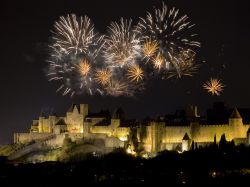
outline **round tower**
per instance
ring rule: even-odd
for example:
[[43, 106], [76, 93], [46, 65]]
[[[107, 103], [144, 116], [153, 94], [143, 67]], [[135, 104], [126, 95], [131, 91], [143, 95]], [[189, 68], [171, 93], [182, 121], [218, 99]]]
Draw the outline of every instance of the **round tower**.
[[182, 152], [187, 151], [190, 149], [191, 141], [191, 140], [187, 133], [186, 132], [182, 140]]
[[236, 109], [238, 108], [234, 108], [234, 109], [229, 119], [229, 123], [230, 129], [229, 134], [230, 132], [231, 138], [229, 139], [240, 138], [244, 138], [245, 136], [245, 134], [243, 132], [243, 123], [242, 118], [238, 110]]

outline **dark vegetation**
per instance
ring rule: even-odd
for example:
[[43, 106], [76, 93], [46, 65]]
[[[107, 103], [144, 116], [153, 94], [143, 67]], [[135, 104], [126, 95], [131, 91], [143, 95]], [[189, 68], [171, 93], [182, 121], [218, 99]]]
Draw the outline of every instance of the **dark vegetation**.
[[89, 155], [87, 159], [82, 160], [78, 157], [72, 158], [70, 162], [48, 162], [32, 164], [25, 164], [14, 162], [9, 162], [5, 157], [1, 157], [0, 172], [0, 184], [7, 184], [10, 186], [16, 183], [20, 185], [33, 186], [55, 186], [64, 185], [95, 186], [143, 186], [147, 184], [151, 184], [167, 186], [232, 186], [244, 185], [249, 186], [250, 182], [250, 147], [242, 145], [235, 147], [233, 142], [228, 143], [221, 141], [219, 145], [213, 145], [203, 148], [199, 148], [180, 154], [173, 151], [166, 151], [159, 153], [157, 157], [149, 159], [145, 159], [138, 157], [127, 155], [123, 149], [118, 149], [107, 155], [99, 157]]

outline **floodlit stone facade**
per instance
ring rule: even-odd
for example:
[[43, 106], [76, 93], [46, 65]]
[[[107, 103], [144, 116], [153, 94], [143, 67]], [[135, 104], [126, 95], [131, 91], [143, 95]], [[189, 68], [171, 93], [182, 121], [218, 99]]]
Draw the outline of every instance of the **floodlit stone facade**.
[[234, 140], [236, 144], [242, 143], [250, 145], [250, 124], [244, 124], [241, 116], [237, 109], [234, 109], [228, 120], [228, 123], [222, 124], [203, 124], [198, 115], [196, 106], [186, 112], [188, 121], [188, 123], [182, 124], [170, 123], [160, 119], [156, 120], [149, 120], [145, 123], [134, 121], [127, 121], [123, 119], [121, 111], [117, 110], [112, 117], [109, 117], [100, 113], [96, 114], [89, 114], [88, 104], [83, 104], [77, 105], [73, 104], [64, 117], [59, 117], [55, 115], [51, 115], [46, 118], [44, 116], [40, 116], [38, 120], [33, 120], [29, 133], [14, 133], [14, 143], [18, 143], [45, 142], [51, 146], [61, 146], [65, 137], [69, 138], [73, 141], [95, 139], [101, 139], [105, 142], [105, 146], [110, 148], [121, 147], [126, 148], [129, 152], [146, 153], [156, 153], [165, 150], [169, 150], [188, 151], [191, 147], [191, 145], [202, 146], [213, 143], [218, 143], [222, 135], [224, 134], [228, 142]]

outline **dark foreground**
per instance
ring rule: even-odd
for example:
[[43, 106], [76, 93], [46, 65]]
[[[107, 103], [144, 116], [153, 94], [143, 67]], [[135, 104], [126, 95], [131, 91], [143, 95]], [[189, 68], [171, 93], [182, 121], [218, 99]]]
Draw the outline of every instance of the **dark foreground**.
[[1, 158], [0, 171], [0, 184], [9, 184], [6, 186], [11, 186], [15, 184], [29, 186], [72, 186], [76, 185], [81, 186], [144, 186], [147, 184], [152, 184], [156, 186], [217, 186], [221, 187], [226, 186], [250, 186], [250, 148], [242, 146], [236, 147], [229, 147], [221, 149], [215, 146], [198, 149], [180, 154], [173, 152], [163, 152], [153, 159], [144, 159], [127, 155], [123, 151], [119, 150], [103, 157], [98, 158], [90, 157], [86, 160], [81, 161], [75, 158], [70, 162], [65, 163], [51, 162], [32, 164], [10, 163], [5, 158]]

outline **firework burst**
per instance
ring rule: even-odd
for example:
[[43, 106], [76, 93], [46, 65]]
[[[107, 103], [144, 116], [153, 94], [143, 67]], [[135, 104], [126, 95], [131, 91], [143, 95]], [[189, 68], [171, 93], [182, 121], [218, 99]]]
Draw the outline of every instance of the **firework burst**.
[[85, 54], [89, 52], [89, 48], [96, 45], [102, 41], [103, 37], [104, 36], [98, 36], [94, 31], [94, 25], [91, 21], [87, 16], [77, 18], [76, 14], [72, 14], [65, 17], [61, 16], [59, 20], [60, 21], [55, 22], [54, 26], [52, 41], [53, 39], [53, 43], [51, 46], [57, 53], [62, 54], [71, 54], [71, 53], [76, 55], [80, 53], [81, 54]]
[[76, 65], [76, 67], [77, 67], [79, 72], [81, 76], [85, 77], [86, 76], [90, 73], [91, 67], [91, 66], [87, 60], [86, 59], [82, 59], [84, 60], [81, 60], [79, 64]]
[[142, 80], [144, 76], [143, 71], [138, 65], [135, 65], [130, 67], [129, 66], [127, 76], [130, 81], [135, 82], [133, 81], [138, 82]]
[[197, 73], [199, 65], [194, 63], [195, 54], [192, 54], [192, 51], [186, 50], [188, 51], [182, 51], [179, 55], [179, 56], [173, 58], [172, 60], [178, 65], [179, 69], [179, 73], [175, 71], [168, 71], [167, 74], [167, 78], [175, 77], [177, 78], [181, 78], [183, 76], [193, 76], [193, 74]]
[[160, 70], [162, 67], [164, 63], [164, 57], [163, 56], [158, 54], [153, 60], [153, 64], [155, 69]]
[[107, 94], [113, 96], [117, 96], [128, 95], [128, 84], [125, 82], [120, 81], [111, 79], [107, 85], [106, 84], [105, 90]]
[[197, 35], [192, 33], [192, 27], [194, 26], [189, 20], [188, 15], [180, 16], [179, 14], [179, 10], [174, 8], [169, 8], [163, 3], [162, 9], [155, 9], [154, 13], [148, 13], [146, 18], [142, 18], [138, 24], [136, 31], [140, 33], [143, 41], [146, 41], [150, 39], [157, 42], [159, 47], [157, 50], [157, 55], [161, 55], [165, 60], [160, 62], [162, 62], [163, 70], [171, 71], [175, 70], [181, 78], [181, 67], [183, 59], [178, 58], [182, 52], [187, 50], [191, 51], [192, 50], [195, 54], [194, 50], [198, 47], [200, 47], [200, 43], [193, 39]]
[[142, 51], [145, 58], [149, 58], [155, 55], [155, 54], [159, 48], [159, 45], [157, 41], [152, 41], [149, 39], [148, 41], [147, 39], [143, 45]]
[[221, 82], [221, 80], [214, 78], [210, 78], [210, 80], [204, 83], [203, 86], [204, 89], [208, 91], [206, 92], [213, 94], [211, 95], [215, 95], [219, 96], [223, 90], [224, 86], [225, 87]]
[[81, 94], [85, 93], [92, 94], [98, 89], [92, 80], [94, 70], [98, 64], [96, 60], [99, 53], [103, 46], [103, 37], [94, 32], [94, 25], [91, 21], [87, 16], [81, 17], [77, 17], [73, 14], [63, 17], [63, 16], [59, 18], [59, 21], [56, 21], [54, 25], [54, 29], [52, 32], [52, 42], [50, 46], [51, 51], [50, 51], [48, 75], [49, 80], [51, 81], [55, 80], [60, 82], [60, 85], [57, 91], [62, 91], [62, 95], [68, 95]]
[[136, 59], [140, 54], [140, 39], [139, 35], [135, 32], [134, 31], [132, 27], [132, 20], [125, 20], [121, 17], [120, 23], [114, 22], [111, 23], [111, 24], [108, 28], [109, 35], [105, 38], [104, 53], [104, 57], [109, 65], [115, 67], [120, 67], [132, 65], [134, 64]]
[[108, 69], [100, 69], [102, 70], [97, 70], [95, 76], [95, 81], [100, 84], [104, 86], [108, 84], [110, 80], [110, 79], [112, 76], [112, 72]]
[[[200, 43], [195, 40], [196, 35], [192, 31], [193, 25], [186, 15], [181, 16], [178, 9], [172, 8], [169, 9], [164, 3], [162, 9], [155, 9], [153, 13], [147, 13], [146, 18], [141, 18], [135, 28], [132, 24], [132, 19], [128, 20], [121, 18], [119, 22], [112, 22], [108, 28], [108, 34], [104, 36], [95, 32], [94, 25], [90, 19], [86, 16], [82, 16], [78, 17], [74, 14], [62, 16], [55, 22], [52, 34], [50, 49], [48, 74], [47, 74], [49, 81], [58, 81], [60, 84], [58, 90], [64, 95], [85, 94], [83, 93], [94, 94], [97, 92], [103, 95], [119, 96], [124, 95], [132, 95], [138, 91], [142, 91], [147, 80], [155, 75], [161, 78], [167, 78], [174, 77], [191, 76], [197, 71], [198, 67], [195, 61], [196, 54], [195, 50], [200, 47]], [[224, 86], [216, 79], [210, 82], [218, 81], [216, 86], [211, 83], [210, 87], [216, 87], [208, 91], [215, 95], [219, 95], [222, 91]], [[203, 87], [208, 90], [209, 84], [206, 83], [208, 88]]]

